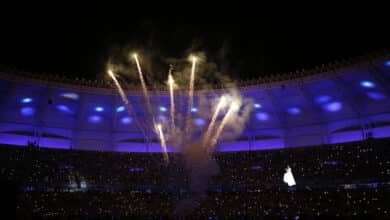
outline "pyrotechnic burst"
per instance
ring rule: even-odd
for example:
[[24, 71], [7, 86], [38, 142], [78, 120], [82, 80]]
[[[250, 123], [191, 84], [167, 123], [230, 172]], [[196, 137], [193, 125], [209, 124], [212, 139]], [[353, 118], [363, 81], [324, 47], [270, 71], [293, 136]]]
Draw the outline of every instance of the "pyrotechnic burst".
[[170, 94], [170, 113], [171, 127], [171, 131], [174, 132], [175, 128], [175, 110], [174, 93], [174, 82], [175, 84], [172, 74], [172, 67], [171, 65], [169, 72], [168, 78], [168, 82]]
[[233, 101], [230, 105], [228, 112], [224, 116], [222, 121], [217, 129], [217, 130], [215, 134], [211, 141], [209, 152], [213, 149], [218, 140], [221, 135], [222, 131], [226, 124], [234, 115], [240, 108], [241, 103], [238, 101]]
[[193, 106], [193, 100], [194, 90], [195, 74], [197, 58], [195, 56], [191, 56], [192, 65], [190, 79], [189, 96], [189, 100], [188, 111], [190, 112]]
[[162, 149], [164, 160], [168, 163], [169, 163], [169, 159], [167, 151], [166, 143], [162, 128], [162, 125], [160, 124], [158, 124], [154, 127], [156, 127], [156, 133], [158, 133]]
[[[169, 162], [167, 144], [167, 140], [173, 149], [180, 152], [186, 157], [186, 164], [187, 168], [191, 173], [191, 179], [197, 182], [197, 189], [200, 184], [203, 188], [207, 186], [208, 178], [216, 173], [215, 168], [210, 168], [212, 152], [213, 152], [219, 139], [224, 137], [225, 132], [237, 132], [233, 135], [228, 134], [230, 138], [234, 138], [234, 135], [239, 135], [250, 113], [250, 102], [244, 99], [236, 92], [227, 92], [218, 96], [214, 99], [210, 99], [205, 93], [198, 93], [200, 102], [196, 112], [191, 112], [194, 107], [195, 80], [198, 69], [198, 59], [194, 56], [190, 57], [191, 66], [189, 80], [189, 85], [182, 85], [181, 88], [188, 88], [188, 92], [179, 90], [175, 98], [175, 82], [171, 65], [169, 70], [167, 83], [170, 101], [170, 118], [169, 123], [165, 124], [164, 122], [157, 123], [153, 113], [152, 106], [139, 59], [138, 54], [133, 54], [134, 59], [144, 98], [147, 112], [149, 118], [143, 119], [146, 123], [148, 120], [152, 124], [144, 123], [148, 127], [147, 134], [154, 133], [159, 139], [163, 154], [164, 161]], [[126, 105], [130, 105], [121, 86], [112, 71], [108, 72], [117, 87], [118, 91]], [[204, 121], [209, 121], [208, 125], [203, 127], [199, 126], [194, 126], [192, 118], [195, 114]], [[188, 69], [185, 71], [178, 71], [178, 73], [188, 74]], [[180, 75], [175, 75], [175, 77], [180, 83]], [[241, 108], [244, 114], [239, 114]], [[149, 140], [152, 138], [144, 136]], [[212, 103], [210, 108], [208, 103]], [[195, 191], [196, 189], [190, 189]]]
[[211, 120], [211, 121], [203, 138], [203, 142], [202, 143], [203, 147], [207, 147], [207, 143], [208, 144], [212, 129], [213, 129], [218, 116], [221, 110], [226, 104], [226, 97], [224, 96], [222, 96], [219, 101], [216, 108]]
[[156, 123], [152, 108], [151, 106], [150, 99], [146, 84], [144, 80], [143, 73], [138, 59], [138, 55], [135, 53], [134, 52], [133, 57], [136, 63], [139, 76], [139, 77], [143, 91], [145, 101], [147, 109], [148, 112], [152, 119], [154, 125]]

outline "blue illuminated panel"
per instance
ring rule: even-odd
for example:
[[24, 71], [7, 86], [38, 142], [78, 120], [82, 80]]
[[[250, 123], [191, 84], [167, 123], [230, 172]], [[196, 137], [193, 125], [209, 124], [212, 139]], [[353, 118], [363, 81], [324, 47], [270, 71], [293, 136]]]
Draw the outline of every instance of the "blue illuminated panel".
[[367, 88], [374, 88], [375, 87], [375, 83], [371, 82], [372, 81], [368, 81], [364, 80], [366, 81], [361, 81], [360, 84], [362, 87]]
[[34, 100], [33, 99], [29, 97], [24, 97], [26, 98], [21, 99], [21, 103], [26, 104], [26, 103], [30, 103]]
[[103, 112], [104, 110], [104, 108], [100, 106], [96, 106], [98, 107], [95, 107], [95, 111], [98, 112]]
[[101, 123], [103, 119], [102, 118], [102, 117], [97, 115], [93, 115], [89, 117], [88, 120], [91, 124], [92, 123], [96, 124]]
[[35, 113], [35, 108], [31, 107], [22, 107], [20, 110], [20, 114], [23, 116], [33, 116]]
[[118, 112], [122, 112], [126, 109], [125, 108], [124, 106], [121, 106], [117, 107], [116, 111]]

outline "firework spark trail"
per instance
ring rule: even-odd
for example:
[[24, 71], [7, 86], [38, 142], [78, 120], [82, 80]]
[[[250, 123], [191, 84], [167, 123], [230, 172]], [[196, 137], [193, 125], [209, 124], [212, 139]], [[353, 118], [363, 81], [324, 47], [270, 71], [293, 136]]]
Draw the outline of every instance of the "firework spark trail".
[[175, 112], [174, 94], [174, 82], [173, 78], [171, 74], [172, 70], [172, 68], [170, 68], [169, 72], [168, 81], [170, 93], [170, 101], [171, 105], [170, 106], [171, 130], [172, 132], [170, 133], [173, 133], [175, 129], [175, 118], [174, 120]]
[[195, 75], [196, 65], [197, 58], [196, 57], [192, 57], [192, 64], [190, 80], [189, 97], [189, 108], [188, 110], [190, 113], [193, 106], [193, 102], [194, 88]]
[[233, 114], [234, 113], [238, 111], [240, 107], [240, 104], [236, 102], [233, 102], [230, 106], [228, 111], [224, 117], [215, 134], [211, 141], [209, 152], [212, 152], [213, 148], [217, 142], [219, 138], [220, 137], [224, 127], [230, 118]]
[[211, 134], [211, 130], [212, 130], [215, 124], [217, 118], [221, 110], [225, 105], [226, 100], [225, 96], [222, 96], [219, 101], [214, 113], [212, 117], [212, 119], [203, 138], [203, 147], [206, 147], [207, 143], [209, 140]]
[[163, 156], [166, 163], [169, 163], [169, 159], [167, 151], [166, 143], [162, 129], [162, 125], [161, 124], [157, 124], [155, 127], [157, 131], [155, 132], [158, 133], [160, 141], [161, 146], [163, 151]]
[[148, 92], [143, 76], [142, 70], [138, 59], [138, 55], [136, 54], [133, 55], [133, 56], [136, 62], [137, 68], [139, 75], [140, 80], [143, 91], [144, 97], [146, 104], [147, 109], [149, 113], [152, 118], [153, 124], [155, 124], [155, 118], [152, 109], [150, 101], [150, 98]]
[[[117, 88], [118, 92], [122, 99], [126, 107], [127, 112], [130, 116], [133, 115], [131, 110], [133, 109], [127, 97], [126, 96], [124, 91], [117, 79], [112, 71], [113, 70], [108, 70], [108, 73], [110, 77], [111, 77], [115, 84]], [[141, 131], [146, 139], [148, 139], [148, 137], [145, 132], [143, 128], [139, 122], [136, 116], [135, 111], [134, 114], [134, 119], [137, 125], [141, 130]]]
[[190, 132], [189, 131], [189, 126], [191, 111], [193, 107], [194, 86], [195, 77], [196, 67], [197, 58], [194, 56], [191, 57], [192, 61], [192, 65], [190, 79], [189, 96], [188, 108], [186, 122], [186, 133]]

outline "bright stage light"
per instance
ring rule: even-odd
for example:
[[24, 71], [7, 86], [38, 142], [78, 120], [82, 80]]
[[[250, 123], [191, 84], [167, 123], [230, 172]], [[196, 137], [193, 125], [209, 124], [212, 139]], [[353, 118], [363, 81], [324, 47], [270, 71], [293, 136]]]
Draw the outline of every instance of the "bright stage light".
[[191, 112], [197, 112], [199, 110], [195, 107], [194, 106], [191, 110]]
[[387, 60], [384, 64], [385, 66], [390, 67], [390, 59], [388, 62]]
[[34, 100], [33, 99], [29, 97], [24, 97], [26, 98], [21, 99], [21, 103], [26, 104], [26, 103], [30, 103]]
[[373, 82], [369, 81], [361, 81], [360, 84], [362, 87], [367, 88], [374, 88], [375, 86], [375, 84]]

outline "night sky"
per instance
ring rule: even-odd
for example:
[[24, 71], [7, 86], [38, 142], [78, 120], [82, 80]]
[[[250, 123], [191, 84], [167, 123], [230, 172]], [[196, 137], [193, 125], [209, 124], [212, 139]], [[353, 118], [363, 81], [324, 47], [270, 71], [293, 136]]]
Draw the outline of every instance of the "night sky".
[[272, 13], [268, 13], [267, 9], [245, 9], [241, 7], [203, 9], [199, 7], [193, 10], [155, 7], [136, 10], [137, 6], [115, 6], [100, 10], [63, 8], [34, 10], [28, 8], [2, 11], [1, 17], [0, 64], [6, 67], [12, 67], [31, 72], [42, 72], [60, 74], [66, 74], [71, 77], [80, 76], [93, 79], [103, 72], [107, 59], [119, 48], [133, 48], [137, 51], [147, 51], [155, 57], [185, 57], [191, 51], [205, 51], [208, 60], [217, 64], [225, 72], [234, 78], [247, 79], [276, 73], [293, 71], [303, 68], [307, 69], [337, 59], [363, 55], [373, 51], [389, 48], [390, 42], [386, 13], [374, 13], [366, 14], [359, 11], [351, 11], [347, 14], [343, 11], [327, 11], [307, 10]]

